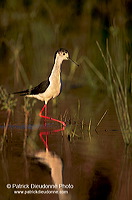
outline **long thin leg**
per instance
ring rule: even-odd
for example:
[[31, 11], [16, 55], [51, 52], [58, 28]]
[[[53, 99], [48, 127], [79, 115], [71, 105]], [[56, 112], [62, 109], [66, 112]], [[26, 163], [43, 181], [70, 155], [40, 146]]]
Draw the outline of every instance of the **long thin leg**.
[[[44, 144], [46, 149], [49, 149], [48, 142], [48, 138], [49, 132], [40, 132], [39, 136], [40, 136], [41, 139]], [[44, 140], [43, 135], [45, 135], [46, 139], [47, 140]]]
[[[44, 121], [44, 126], [46, 126], [46, 122], [47, 110], [47, 104], [44, 104], [44, 105], [41, 110], [39, 114], [39, 116], [45, 118]], [[42, 113], [44, 110], [45, 117], [43, 117]]]
[[[63, 126], [66, 126], [65, 122], [59, 120], [46, 116], [47, 114], [47, 105], [45, 104], [41, 110], [39, 114], [40, 117], [54, 121], [61, 123]], [[46, 110], [45, 115], [46, 113], [45, 117], [43, 114], [42, 116], [42, 112], [45, 110]]]

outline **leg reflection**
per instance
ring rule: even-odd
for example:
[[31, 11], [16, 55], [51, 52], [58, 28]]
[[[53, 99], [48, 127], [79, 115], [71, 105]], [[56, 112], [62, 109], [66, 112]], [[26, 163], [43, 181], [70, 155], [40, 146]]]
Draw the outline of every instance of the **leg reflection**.
[[[48, 142], [48, 135], [53, 134], [51, 133], [56, 133], [62, 131], [64, 131], [65, 127], [60, 128], [62, 129], [56, 129], [51, 132], [52, 131], [48, 131], [40, 132], [39, 134], [40, 138], [44, 145], [46, 149], [49, 149]], [[45, 140], [44, 138], [45, 135]]]
[[51, 131], [46, 129], [45, 125], [44, 128], [46, 130], [40, 131], [39, 136], [44, 145], [46, 149], [47, 150], [42, 150], [35, 153], [35, 156], [38, 160], [41, 163], [48, 166], [49, 167], [51, 171], [51, 175], [52, 181], [56, 186], [56, 188], [55, 188], [58, 192], [58, 196], [59, 200], [71, 200], [71, 195], [67, 193], [68, 194], [63, 194], [63, 188], [59, 188], [59, 185], [64, 183], [63, 180], [63, 164], [61, 159], [58, 155], [54, 153], [49, 150], [48, 139], [49, 135], [54, 134], [61, 131], [64, 131], [65, 127], [64, 126], [60, 129], [55, 129]]

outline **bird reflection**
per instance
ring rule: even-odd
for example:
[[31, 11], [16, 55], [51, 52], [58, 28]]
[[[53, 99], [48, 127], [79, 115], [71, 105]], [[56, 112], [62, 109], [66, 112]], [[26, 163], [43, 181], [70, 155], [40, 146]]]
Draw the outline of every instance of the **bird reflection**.
[[[44, 145], [45, 149], [46, 150], [42, 150], [35, 153], [35, 156], [38, 160], [41, 163], [48, 166], [50, 168], [51, 172], [51, 176], [53, 183], [57, 185], [62, 184], [63, 184], [63, 174], [62, 176], [63, 164], [61, 158], [57, 155], [49, 150], [48, 140], [48, 136], [54, 133], [61, 132], [59, 131], [64, 131], [65, 127], [63, 127], [59, 129], [52, 130], [52, 132], [47, 130], [43, 131], [39, 133], [39, 136]], [[57, 187], [59, 198], [59, 200], [70, 200], [70, 194], [62, 194], [64, 189]]]

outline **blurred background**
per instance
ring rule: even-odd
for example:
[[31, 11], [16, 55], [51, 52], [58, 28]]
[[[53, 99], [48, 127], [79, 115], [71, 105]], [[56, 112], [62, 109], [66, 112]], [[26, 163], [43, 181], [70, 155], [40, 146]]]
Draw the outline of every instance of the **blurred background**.
[[0, 84], [7, 88], [11, 91], [19, 87], [24, 90], [30, 84], [34, 86], [46, 79], [50, 72], [53, 65], [54, 52], [61, 47], [65, 48], [69, 51], [72, 58], [80, 64], [79, 68], [68, 62], [63, 63], [63, 79], [66, 84], [70, 83], [73, 87], [77, 88], [81, 86], [93, 91], [106, 90], [105, 79], [107, 80], [107, 70], [96, 42], [98, 42], [105, 54], [106, 46], [106, 40], [108, 39], [112, 58], [118, 69], [119, 73], [122, 73], [124, 61], [127, 57], [130, 72], [129, 75], [128, 80], [131, 84], [131, 64], [132, 28], [132, 0], [127, 0], [123, 1], [119, 0], [74, 0], [70, 1], [64, 0], [36, 0], [0, 0], [0, 75], [1, 79]]

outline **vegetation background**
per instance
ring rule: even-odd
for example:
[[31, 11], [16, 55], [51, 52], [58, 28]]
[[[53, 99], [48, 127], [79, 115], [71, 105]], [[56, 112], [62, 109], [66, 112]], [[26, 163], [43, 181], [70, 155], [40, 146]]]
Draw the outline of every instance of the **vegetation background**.
[[[3, 85], [11, 91], [18, 88], [18, 86], [24, 89], [30, 84], [35, 85], [42, 81], [49, 75], [53, 62], [53, 57], [54, 53], [58, 48], [63, 47], [69, 50], [72, 58], [79, 62], [80, 66], [77, 70], [72, 64], [71, 67], [63, 67], [63, 79], [69, 80], [77, 86], [85, 86], [95, 91], [106, 90], [108, 85], [103, 81], [108, 79], [107, 70], [96, 43], [97, 40], [104, 52], [105, 52], [107, 38], [109, 41], [109, 46], [112, 58], [117, 67], [119, 73], [122, 74], [124, 61], [127, 55], [127, 61], [129, 65], [128, 89], [130, 90], [131, 86], [131, 66], [132, 26], [132, 4], [131, 0], [127, 0], [123, 1], [119, 0], [74, 0], [70, 1], [64, 0], [36, 0], [0, 0], [0, 69], [1, 85]], [[69, 66], [69, 63], [65, 63], [64, 66]]]

